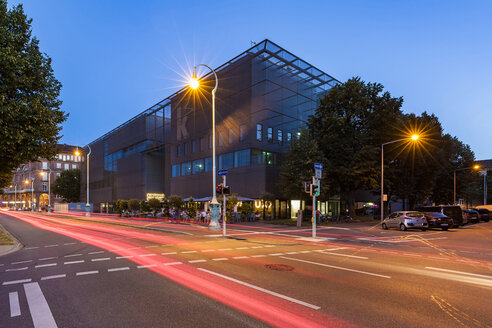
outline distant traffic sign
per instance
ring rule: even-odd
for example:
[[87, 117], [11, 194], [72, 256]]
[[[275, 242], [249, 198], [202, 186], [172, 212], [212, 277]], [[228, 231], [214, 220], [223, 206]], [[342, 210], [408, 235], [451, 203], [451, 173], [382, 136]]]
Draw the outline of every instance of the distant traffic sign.
[[322, 170], [318, 169], [315, 169], [315, 178], [317, 179], [321, 179], [322, 177]]
[[222, 169], [217, 172], [218, 176], [223, 176], [227, 175], [228, 171], [227, 169]]
[[321, 163], [315, 163], [314, 166], [314, 168], [319, 170], [323, 170], [323, 164]]

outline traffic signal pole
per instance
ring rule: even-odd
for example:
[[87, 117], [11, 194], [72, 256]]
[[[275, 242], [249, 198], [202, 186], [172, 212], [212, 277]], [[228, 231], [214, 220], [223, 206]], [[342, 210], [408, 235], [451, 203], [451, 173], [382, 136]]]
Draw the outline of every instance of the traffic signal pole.
[[[223, 195], [223, 237], [227, 236], [226, 235], [226, 196], [223, 192], [222, 197]], [[227, 186], [226, 181], [226, 175], [223, 175], [223, 185], [224, 187]]]
[[[312, 192], [313, 203], [312, 208], [312, 238], [315, 239], [316, 237], [316, 193], [314, 192]], [[312, 185], [316, 185], [317, 183], [316, 178], [314, 177], [312, 177]]]

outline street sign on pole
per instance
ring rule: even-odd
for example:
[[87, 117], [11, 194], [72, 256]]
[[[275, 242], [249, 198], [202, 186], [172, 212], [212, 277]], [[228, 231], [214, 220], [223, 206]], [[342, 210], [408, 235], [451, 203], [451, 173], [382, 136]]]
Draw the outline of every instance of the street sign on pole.
[[226, 169], [220, 169], [222, 170], [218, 170], [217, 174], [219, 175], [217, 176], [226, 176], [228, 172], [228, 170]]
[[317, 179], [321, 179], [322, 177], [322, 170], [318, 169], [315, 169], [315, 178]]
[[315, 163], [314, 166], [314, 168], [319, 170], [323, 170], [323, 164], [321, 163]]

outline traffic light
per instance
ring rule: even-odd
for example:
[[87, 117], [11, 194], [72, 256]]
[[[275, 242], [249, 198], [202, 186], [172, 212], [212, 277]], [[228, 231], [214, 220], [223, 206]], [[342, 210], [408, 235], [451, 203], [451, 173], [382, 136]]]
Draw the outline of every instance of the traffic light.
[[231, 192], [230, 187], [231, 186], [223, 186], [222, 190], [222, 194], [225, 195], [230, 195]]
[[311, 184], [311, 188], [310, 193], [311, 196], [319, 196], [320, 194], [320, 190], [319, 181], [318, 179], [318, 184]]
[[304, 191], [307, 193], [311, 194], [311, 183], [309, 182], [304, 182]]
[[220, 184], [216, 186], [216, 193], [220, 195], [221, 195], [223, 190], [223, 186], [224, 185]]

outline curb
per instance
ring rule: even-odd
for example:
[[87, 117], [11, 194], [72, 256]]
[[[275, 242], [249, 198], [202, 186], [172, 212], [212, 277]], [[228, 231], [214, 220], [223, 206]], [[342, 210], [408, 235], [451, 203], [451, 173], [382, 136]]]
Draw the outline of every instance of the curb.
[[[14, 245], [6, 245], [0, 246], [0, 256], [3, 256], [14, 252], [17, 251], [23, 247], [23, 245], [10, 233], [1, 225], [0, 226], [0, 230], [4, 231], [14, 242]], [[5, 251], [4, 249], [5, 247]]]

